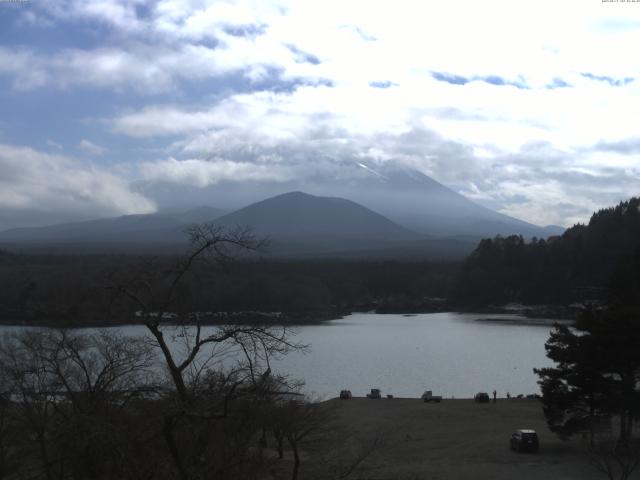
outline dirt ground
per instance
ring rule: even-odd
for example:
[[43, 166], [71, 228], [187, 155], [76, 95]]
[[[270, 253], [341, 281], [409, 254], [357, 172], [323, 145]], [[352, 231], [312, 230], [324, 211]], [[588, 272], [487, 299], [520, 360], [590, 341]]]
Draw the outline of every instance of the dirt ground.
[[[590, 464], [581, 447], [581, 441], [563, 442], [547, 430], [539, 401], [523, 399], [498, 399], [497, 403], [479, 404], [469, 399], [444, 400], [440, 403], [425, 403], [418, 399], [378, 399], [355, 398], [350, 400], [332, 399], [322, 406], [333, 413], [323, 432], [307, 442], [302, 460], [301, 478], [335, 478], [377, 437], [381, 443], [349, 478], [358, 479], [437, 480], [442, 479], [519, 479], [585, 480], [603, 478]], [[517, 428], [533, 428], [538, 432], [541, 451], [537, 454], [518, 454], [509, 449], [510, 434]]]

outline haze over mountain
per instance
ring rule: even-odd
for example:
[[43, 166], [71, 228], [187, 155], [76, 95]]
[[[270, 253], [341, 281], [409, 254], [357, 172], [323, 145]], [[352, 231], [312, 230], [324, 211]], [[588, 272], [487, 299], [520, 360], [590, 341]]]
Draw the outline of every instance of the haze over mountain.
[[[479, 205], [418, 171], [390, 163], [373, 168], [361, 163], [357, 165], [367, 174], [357, 181], [357, 188], [347, 187], [345, 195], [379, 212], [400, 224], [419, 232], [435, 236], [455, 236], [484, 237], [499, 234], [503, 235], [520, 234], [526, 237], [536, 236], [541, 237], [560, 233], [565, 230], [560, 227], [549, 227], [543, 228], [494, 211]], [[343, 185], [336, 185], [336, 189], [344, 189]]]
[[[334, 170], [316, 174], [303, 181], [274, 182], [264, 181], [249, 181], [241, 183], [230, 181], [221, 181], [212, 186], [196, 190], [174, 185], [165, 185], [164, 196], [158, 198], [159, 204], [170, 205], [177, 198], [192, 198], [201, 203], [210, 203], [221, 206], [228, 210], [234, 210], [254, 202], [290, 191], [303, 191], [309, 194], [349, 199], [385, 216], [396, 223], [416, 232], [432, 236], [443, 237], [459, 236], [475, 240], [496, 235], [521, 234], [526, 237], [545, 237], [562, 233], [565, 228], [552, 226], [540, 227], [483, 207], [416, 170], [395, 162], [388, 162], [378, 165], [355, 162], [339, 162]], [[141, 191], [146, 191], [146, 185], [140, 184]]]
[[[214, 221], [226, 227], [251, 226], [259, 236], [269, 236], [271, 243], [268, 254], [274, 256], [367, 256], [391, 258], [421, 257], [438, 258], [460, 258], [469, 253], [480, 238], [514, 234], [544, 237], [562, 230], [558, 227], [545, 229], [499, 213], [478, 205], [417, 171], [396, 166], [374, 169], [361, 163], [354, 165], [348, 176], [330, 184], [319, 180], [306, 186], [312, 190], [321, 188], [341, 193], [352, 198], [316, 196], [298, 191], [281, 194], [256, 202], [225, 215], [222, 210], [211, 207], [196, 207], [183, 212], [166, 208], [159, 213], [144, 215], [134, 215], [41, 227], [16, 229], [0, 232], [0, 243], [27, 246], [55, 245], [59, 248], [81, 247], [90, 250], [111, 250], [117, 246], [120, 250], [151, 251], [169, 247], [174, 251], [184, 247], [186, 239], [185, 230], [189, 224]], [[215, 190], [214, 199], [234, 197], [227, 184]], [[248, 195], [284, 186], [262, 182], [259, 188], [249, 190]]]
[[105, 245], [112, 244], [137, 243], [172, 244], [184, 242], [184, 231], [189, 225], [213, 220], [224, 212], [211, 206], [201, 206], [184, 211], [122, 216], [85, 221], [59, 224], [42, 227], [34, 227], [11, 229], [0, 233], [0, 242], [19, 244], [98, 244]]
[[270, 242], [266, 255], [276, 257], [305, 257], [330, 256], [335, 257], [434, 258], [460, 258], [473, 249], [474, 243], [447, 239], [431, 239], [398, 225], [385, 217], [352, 201], [340, 198], [314, 196], [300, 192], [290, 192], [258, 202], [216, 219], [217, 210], [206, 208], [193, 209], [179, 214], [166, 214], [134, 215], [41, 227], [17, 229], [0, 232], [0, 244], [26, 249], [40, 249], [50, 247], [57, 251], [81, 250], [86, 252], [121, 251], [134, 252], [183, 251], [187, 238], [184, 230], [193, 220], [208, 221], [230, 228], [237, 226], [252, 226], [257, 236], [269, 238]]

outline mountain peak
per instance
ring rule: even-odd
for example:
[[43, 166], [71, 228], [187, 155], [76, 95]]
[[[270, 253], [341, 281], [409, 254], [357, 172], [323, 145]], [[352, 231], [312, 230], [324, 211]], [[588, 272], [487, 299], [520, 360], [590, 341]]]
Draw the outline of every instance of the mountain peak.
[[216, 220], [216, 222], [226, 226], [243, 225], [252, 226], [257, 233], [281, 237], [312, 238], [326, 237], [367, 240], [373, 238], [383, 239], [388, 238], [401, 238], [415, 237], [414, 233], [396, 224], [387, 218], [356, 203], [342, 198], [314, 196], [300, 191], [293, 191], [257, 202]]

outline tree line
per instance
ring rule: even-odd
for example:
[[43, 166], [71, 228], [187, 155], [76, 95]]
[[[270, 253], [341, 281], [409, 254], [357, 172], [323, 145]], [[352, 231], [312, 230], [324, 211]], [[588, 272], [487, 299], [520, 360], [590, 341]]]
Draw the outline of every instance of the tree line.
[[[449, 263], [360, 260], [356, 261], [330, 260], [257, 261], [253, 259], [238, 259], [225, 265], [200, 261], [196, 262], [181, 283], [181, 296], [185, 305], [192, 306], [201, 312], [282, 312], [281, 318], [297, 322], [316, 321], [359, 310], [400, 311], [423, 311], [440, 307], [433, 300], [447, 297], [458, 267], [457, 263]], [[55, 325], [101, 325], [137, 322], [141, 321], [133, 314], [140, 309], [131, 301], [112, 302], [109, 286], [141, 275], [145, 272], [169, 270], [180, 260], [177, 256], [77, 255], [13, 255], [5, 252], [4, 258], [0, 258], [0, 322]], [[146, 280], [157, 283], [157, 289], [164, 280], [161, 275]]]
[[[547, 355], [554, 363], [553, 367], [534, 369], [539, 378], [542, 395], [543, 412], [550, 430], [562, 438], [583, 437], [586, 457], [606, 478], [625, 480], [631, 477], [640, 465], [640, 437], [637, 426], [640, 415], [640, 301], [640, 201], [634, 198], [615, 207], [596, 212], [587, 226], [574, 227], [554, 244], [532, 246], [541, 250], [538, 260], [564, 251], [564, 260], [557, 258], [556, 272], [565, 271], [565, 295], [578, 285], [593, 285], [599, 294], [595, 299], [585, 298], [585, 292], [573, 292], [573, 296], [581, 294], [585, 306], [572, 324], [556, 324], [545, 346]], [[522, 250], [531, 249], [530, 245], [516, 247]], [[575, 251], [565, 251], [570, 246], [575, 246]]]
[[601, 210], [593, 214], [587, 225], [576, 225], [565, 232], [562, 236], [526, 241], [520, 236], [499, 237], [482, 240], [462, 266], [452, 289], [454, 302], [473, 305], [503, 304], [508, 302], [562, 304], [587, 300], [608, 302], [608, 292], [615, 288], [618, 296], [625, 292], [628, 302], [637, 302], [640, 280], [640, 199], [633, 198], [614, 207]]

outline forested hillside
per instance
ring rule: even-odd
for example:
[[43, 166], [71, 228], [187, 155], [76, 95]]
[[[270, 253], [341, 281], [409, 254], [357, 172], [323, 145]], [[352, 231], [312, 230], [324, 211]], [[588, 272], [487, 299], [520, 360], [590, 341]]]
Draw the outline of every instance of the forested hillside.
[[[184, 282], [179, 294], [181, 307], [189, 311], [237, 312], [282, 312], [283, 320], [302, 321], [334, 318], [344, 312], [375, 309], [381, 311], [427, 311], [444, 308], [441, 298], [447, 296], [459, 264], [451, 263], [384, 261], [326, 261], [237, 261], [220, 268], [207, 263], [198, 263]], [[149, 284], [162, 291], [164, 273], [171, 270], [177, 261], [175, 257], [143, 257], [120, 255], [19, 255], [0, 251], [0, 323], [19, 323], [60, 325], [128, 323], [137, 320], [131, 315], [140, 308], [134, 302], [112, 301], [113, 285], [150, 280]]]
[[527, 242], [520, 236], [499, 237], [483, 240], [467, 259], [460, 271], [454, 289], [454, 298], [457, 302], [470, 305], [482, 305], [512, 302], [535, 303], [564, 303], [589, 299], [610, 300], [612, 294], [615, 300], [623, 299], [626, 303], [635, 302], [640, 290], [640, 198], [633, 198], [614, 207], [601, 210], [593, 214], [588, 225], [576, 225], [565, 232], [562, 236], [537, 239]]

